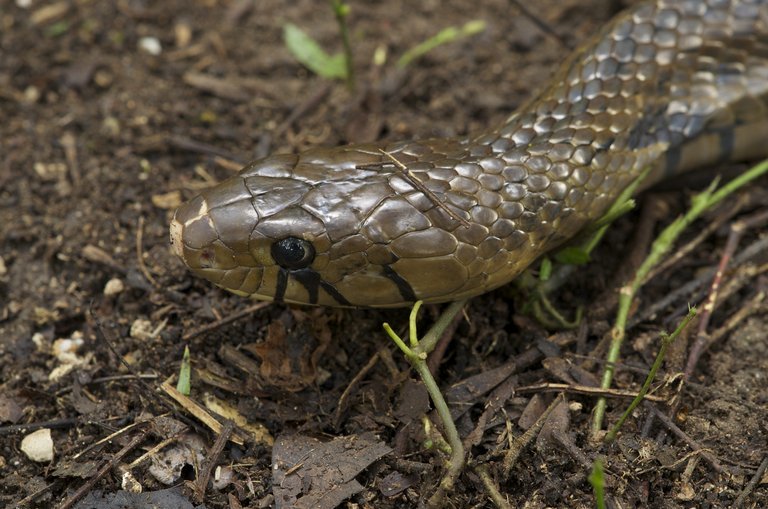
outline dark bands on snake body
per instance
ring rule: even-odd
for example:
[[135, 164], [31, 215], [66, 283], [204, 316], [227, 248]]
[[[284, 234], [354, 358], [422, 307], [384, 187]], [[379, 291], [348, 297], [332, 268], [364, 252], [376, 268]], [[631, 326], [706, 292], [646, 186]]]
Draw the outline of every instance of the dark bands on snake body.
[[417, 300], [441, 302], [477, 295], [509, 282], [538, 258], [568, 240], [597, 219], [646, 168], [652, 169], [643, 186], [675, 174], [724, 162], [768, 157], [768, 0], [656, 0], [636, 4], [613, 19], [568, 58], [538, 93], [503, 123], [473, 136], [315, 148], [298, 154], [275, 155], [250, 163], [235, 176], [195, 197], [176, 211], [171, 227], [173, 249], [193, 272], [234, 293], [261, 299], [322, 305], [387, 307], [406, 306]]

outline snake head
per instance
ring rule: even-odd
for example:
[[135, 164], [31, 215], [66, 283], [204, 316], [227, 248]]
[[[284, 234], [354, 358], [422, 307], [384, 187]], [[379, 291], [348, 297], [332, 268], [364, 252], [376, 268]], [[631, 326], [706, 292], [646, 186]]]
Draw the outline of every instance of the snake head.
[[384, 243], [376, 247], [369, 237], [375, 234], [369, 224], [382, 215], [374, 210], [393, 193], [380, 169], [359, 169], [359, 165], [380, 162], [380, 153], [356, 150], [348, 152], [342, 158], [322, 149], [297, 155], [277, 155], [252, 163], [231, 178], [200, 194], [178, 208], [171, 224], [170, 233], [173, 250], [194, 273], [237, 294], [267, 300], [342, 306], [397, 305], [417, 300], [413, 290], [388, 267], [396, 260]]
[[[507, 281], [510, 273], [524, 269], [537, 254], [529, 249], [515, 251], [529, 242], [529, 235], [521, 229], [524, 207], [519, 204], [501, 205], [504, 184], [500, 159], [478, 157], [476, 162], [456, 163], [462, 147], [455, 139], [449, 147], [444, 141], [397, 144], [384, 147], [363, 145], [311, 150], [297, 155], [277, 155], [249, 164], [237, 174], [178, 208], [170, 228], [173, 249], [193, 272], [234, 293], [267, 300], [337, 306], [390, 307], [405, 306], [417, 300], [439, 302], [482, 293]], [[390, 161], [407, 163], [407, 172]], [[503, 217], [507, 213], [518, 220]]]

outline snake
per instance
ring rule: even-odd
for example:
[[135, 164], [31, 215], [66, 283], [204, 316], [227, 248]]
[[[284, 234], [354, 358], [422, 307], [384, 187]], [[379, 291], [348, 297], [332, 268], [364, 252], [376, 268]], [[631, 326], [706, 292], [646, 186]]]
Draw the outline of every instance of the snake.
[[500, 124], [467, 136], [315, 147], [299, 153], [274, 154], [248, 164], [241, 171], [178, 207], [169, 226], [172, 249], [192, 272], [235, 294], [279, 302], [346, 307], [403, 307], [418, 301], [437, 303], [473, 297], [508, 283], [544, 255], [570, 240], [598, 221], [623, 192], [645, 174], [639, 191], [669, 176], [714, 165], [768, 156], [768, 0], [656, 0], [639, 2], [622, 11], [567, 57], [541, 89]]

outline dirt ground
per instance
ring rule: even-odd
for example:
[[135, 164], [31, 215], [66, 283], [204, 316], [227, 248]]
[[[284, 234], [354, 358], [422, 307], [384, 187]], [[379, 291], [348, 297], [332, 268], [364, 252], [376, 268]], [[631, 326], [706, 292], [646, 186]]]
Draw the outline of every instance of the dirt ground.
[[[295, 61], [282, 43], [281, 26], [289, 21], [302, 27], [331, 51], [341, 50], [337, 27], [327, 2], [320, 0], [72, 1], [0, 0], [0, 507], [57, 507], [67, 499], [90, 507], [141, 507], [151, 499], [156, 507], [382, 507], [416, 507], [434, 492], [444, 470], [446, 455], [428, 444], [423, 418], [430, 404], [408, 363], [381, 331], [383, 321], [403, 331], [408, 311], [334, 310], [268, 305], [238, 318], [253, 303], [222, 291], [190, 275], [169, 250], [168, 224], [175, 206], [251, 159], [270, 153], [354, 141], [463, 134], [502, 120], [539, 86], [568, 51], [505, 0], [407, 2], [403, 0], [352, 2], [350, 21], [359, 90], [316, 77]], [[762, 302], [767, 280], [758, 267], [766, 262], [764, 249], [727, 275], [725, 286], [742, 282], [714, 312], [706, 335], [716, 339], [681, 392], [679, 379], [689, 346], [676, 344], [653, 385], [660, 400], [639, 406], [612, 447], [590, 442], [590, 423], [597, 396], [568, 390], [539, 433], [533, 423], [559, 394], [542, 383], [595, 386], [602, 371], [600, 346], [613, 318], [621, 271], [649, 243], [642, 225], [661, 202], [674, 216], [690, 194], [676, 190], [645, 195], [640, 208], [613, 227], [592, 263], [572, 277], [555, 300], [568, 316], [586, 304], [586, 317], [577, 332], [549, 332], [528, 316], [508, 288], [471, 300], [435, 365], [438, 383], [449, 394], [461, 434], [470, 437], [469, 463], [445, 503], [446, 507], [493, 507], [491, 485], [514, 507], [595, 507], [589, 476], [595, 458], [604, 458], [609, 507], [768, 507], [768, 315]], [[701, 303], [700, 291], [686, 292], [651, 313], [648, 307], [717, 266], [732, 221], [760, 211], [768, 188], [765, 180], [694, 225], [687, 241], [739, 201], [739, 213], [644, 289], [617, 371], [615, 388], [637, 392], [659, 347], [658, 331], [673, 329], [689, 302]], [[530, 4], [536, 15], [561, 34], [566, 46], [576, 46], [621, 7], [617, 1], [547, 0]], [[393, 71], [397, 57], [441, 28], [474, 19], [488, 23], [483, 33], [439, 48], [400, 74]], [[185, 346], [190, 347], [193, 370], [191, 402], [177, 403], [160, 387], [166, 379], [174, 386]], [[226, 444], [190, 411], [194, 403], [212, 413], [240, 419]], [[50, 429], [54, 458], [31, 461], [21, 440], [39, 429], [43, 444]], [[630, 400], [609, 397], [607, 421], [614, 424]], [[767, 234], [765, 225], [748, 231], [736, 257]], [[528, 429], [535, 433], [512, 464], [509, 451]], [[371, 61], [377, 48], [386, 48], [388, 61], [379, 69]], [[422, 329], [434, 319], [438, 308], [426, 308]]]

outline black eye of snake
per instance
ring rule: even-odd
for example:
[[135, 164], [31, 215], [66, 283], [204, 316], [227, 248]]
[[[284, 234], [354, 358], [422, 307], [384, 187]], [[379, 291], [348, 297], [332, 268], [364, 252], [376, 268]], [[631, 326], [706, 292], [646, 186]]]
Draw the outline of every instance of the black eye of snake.
[[288, 237], [272, 244], [271, 249], [271, 255], [277, 264], [286, 269], [302, 269], [308, 267], [314, 259], [315, 255], [315, 250], [311, 243], [305, 240], [294, 237]]

